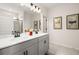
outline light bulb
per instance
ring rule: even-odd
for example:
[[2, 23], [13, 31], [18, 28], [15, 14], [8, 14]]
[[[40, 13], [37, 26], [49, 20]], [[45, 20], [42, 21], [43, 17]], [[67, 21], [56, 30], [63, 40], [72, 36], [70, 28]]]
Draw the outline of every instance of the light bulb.
[[38, 12], [38, 7], [37, 8], [36, 6], [35, 11]]
[[31, 7], [32, 12], [35, 8], [34, 4], [32, 7], [31, 5]]
[[41, 11], [40, 7], [39, 9], [38, 7], [38, 13], [42, 12]]

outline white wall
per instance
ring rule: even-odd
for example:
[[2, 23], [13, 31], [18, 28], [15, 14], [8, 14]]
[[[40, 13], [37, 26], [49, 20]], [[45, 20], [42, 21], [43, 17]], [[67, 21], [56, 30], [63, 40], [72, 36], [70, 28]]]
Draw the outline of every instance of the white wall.
[[[49, 19], [48, 17], [49, 21], [49, 25], [48, 30], [49, 28], [50, 43], [49, 45], [53, 47], [54, 45], [52, 44], [56, 44], [64, 46], [71, 48], [74, 48], [79, 50], [79, 30], [70, 30], [66, 29], [66, 15], [75, 14], [75, 13], [79, 13], [79, 4], [61, 4], [54, 7], [51, 7], [51, 10], [49, 12]], [[62, 29], [61, 30], [57, 30], [53, 29], [53, 17], [57, 17], [58, 16], [62, 16]], [[54, 49], [52, 48], [50, 47], [50, 49]]]

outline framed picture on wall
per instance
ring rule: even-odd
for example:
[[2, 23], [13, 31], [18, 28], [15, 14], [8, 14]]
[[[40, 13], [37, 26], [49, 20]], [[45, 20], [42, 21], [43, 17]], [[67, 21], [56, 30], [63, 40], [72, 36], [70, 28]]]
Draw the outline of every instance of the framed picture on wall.
[[67, 15], [66, 18], [66, 28], [69, 29], [79, 29], [79, 14], [73, 14], [71, 15]]
[[53, 21], [54, 29], [62, 29], [62, 17], [54, 17]]

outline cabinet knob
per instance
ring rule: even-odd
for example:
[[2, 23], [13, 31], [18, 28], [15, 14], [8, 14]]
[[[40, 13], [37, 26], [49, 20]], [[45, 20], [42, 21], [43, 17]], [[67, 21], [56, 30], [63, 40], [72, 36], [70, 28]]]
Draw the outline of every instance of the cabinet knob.
[[46, 42], [46, 40], [44, 40], [44, 45]]

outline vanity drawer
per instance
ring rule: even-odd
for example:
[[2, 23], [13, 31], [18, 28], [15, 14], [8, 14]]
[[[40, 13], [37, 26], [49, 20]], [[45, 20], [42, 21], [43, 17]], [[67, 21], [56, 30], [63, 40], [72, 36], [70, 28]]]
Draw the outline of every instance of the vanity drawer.
[[34, 38], [36, 39], [29, 40], [25, 42], [22, 44], [24, 48], [30, 47], [31, 46], [36, 43], [37, 43], [38, 39]]

